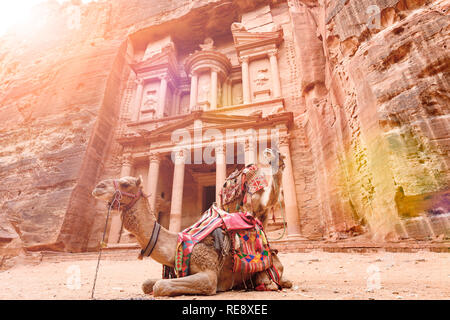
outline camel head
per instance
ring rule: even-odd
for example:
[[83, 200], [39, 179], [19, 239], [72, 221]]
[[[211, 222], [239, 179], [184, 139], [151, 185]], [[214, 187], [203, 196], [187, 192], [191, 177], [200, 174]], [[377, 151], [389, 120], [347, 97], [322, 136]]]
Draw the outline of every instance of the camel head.
[[280, 153], [276, 150], [268, 148], [266, 148], [263, 153], [265, 159], [270, 166], [271, 164], [272, 170], [275, 174], [278, 170], [283, 171], [285, 167], [285, 163], [284, 162], [285, 156]]
[[[142, 177], [140, 176], [137, 178], [128, 176], [117, 179], [106, 179], [97, 184], [92, 193], [95, 198], [107, 201], [111, 204], [115, 198], [120, 201], [120, 206], [126, 206], [130, 204], [133, 200], [142, 190]], [[117, 195], [120, 193], [121, 196]]]

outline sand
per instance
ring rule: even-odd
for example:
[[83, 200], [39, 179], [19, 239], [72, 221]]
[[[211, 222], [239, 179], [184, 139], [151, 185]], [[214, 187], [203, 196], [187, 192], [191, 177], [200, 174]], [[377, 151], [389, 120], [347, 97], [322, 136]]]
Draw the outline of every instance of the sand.
[[[403, 299], [450, 299], [450, 253], [437, 253], [425, 251], [416, 253], [391, 253], [383, 252], [362, 254], [356, 253], [330, 253], [318, 251], [307, 253], [296, 253], [278, 254], [285, 267], [285, 275], [294, 282], [293, 288], [277, 292], [251, 292], [235, 291], [220, 293], [214, 296], [184, 296], [173, 298], [164, 298], [158, 297], [155, 299], [228, 299], [232, 300], [259, 299]], [[64, 254], [60, 258], [57, 254], [50, 259], [44, 259], [39, 263], [18, 265], [0, 273], [0, 299], [90, 299], [94, 276], [97, 262], [95, 254], [85, 256]], [[119, 254], [105, 254], [100, 266], [95, 294], [95, 299], [150, 299], [154, 296], [142, 294], [141, 284], [146, 278], [161, 278], [161, 266], [151, 259], [137, 260], [135, 250]]]

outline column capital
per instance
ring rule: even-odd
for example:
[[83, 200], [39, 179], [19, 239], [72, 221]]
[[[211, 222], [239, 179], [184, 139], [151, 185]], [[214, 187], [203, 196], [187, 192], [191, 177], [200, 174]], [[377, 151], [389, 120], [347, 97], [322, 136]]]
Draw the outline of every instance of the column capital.
[[192, 70], [188, 75], [189, 78], [196, 77], [198, 76], [197, 72], [194, 70]]
[[251, 58], [247, 55], [245, 56], [240, 56], [238, 59], [240, 63], [248, 63], [250, 59]]
[[271, 49], [267, 51], [268, 56], [271, 57], [275, 56], [276, 57], [278, 53], [278, 50], [276, 49]]
[[151, 152], [149, 155], [149, 159], [150, 163], [155, 162], [159, 163], [161, 160], [161, 154], [158, 152]]
[[125, 165], [132, 166], [133, 164], [133, 158], [131, 153], [124, 153], [122, 156], [122, 166], [127, 166]]
[[144, 79], [142, 77], [138, 77], [134, 80], [135, 84], [139, 85], [143, 85]]
[[210, 69], [211, 72], [214, 72], [219, 73], [220, 71], [220, 69], [214, 66], [211, 66]]
[[188, 150], [184, 148], [174, 151], [175, 161], [185, 161], [187, 157], [187, 154]]
[[158, 79], [163, 80], [169, 81], [167, 80], [169, 80], [169, 76], [166, 74], [161, 74], [163, 75], [159, 75], [158, 78]]
[[217, 143], [215, 146], [215, 150], [216, 154], [225, 154], [226, 150], [226, 144], [224, 143]]

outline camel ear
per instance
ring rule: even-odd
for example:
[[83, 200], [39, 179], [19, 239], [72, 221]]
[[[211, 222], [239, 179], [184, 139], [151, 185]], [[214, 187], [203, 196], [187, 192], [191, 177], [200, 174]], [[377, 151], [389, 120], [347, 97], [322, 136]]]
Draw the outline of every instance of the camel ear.
[[263, 153], [264, 157], [268, 160], [272, 160], [273, 156], [273, 153], [271, 149], [267, 148], [266, 148]]
[[136, 186], [140, 186], [142, 183], [143, 182], [142, 175], [139, 175], [138, 179], [136, 181]]

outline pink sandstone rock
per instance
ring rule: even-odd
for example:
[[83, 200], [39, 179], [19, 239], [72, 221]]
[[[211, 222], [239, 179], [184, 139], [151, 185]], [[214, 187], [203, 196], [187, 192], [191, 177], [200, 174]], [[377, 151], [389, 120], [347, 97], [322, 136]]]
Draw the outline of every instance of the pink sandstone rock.
[[[426, 238], [448, 232], [450, 223], [445, 215], [449, 210], [449, 145], [449, 37], [448, 0], [379, 0], [239, 1], [235, 0], [185, 1], [133, 1], [119, 0], [74, 6], [81, 11], [80, 26], [67, 24], [70, 4], [51, 2], [35, 8], [36, 15], [45, 14], [45, 23], [34, 25], [25, 32], [13, 31], [3, 36], [0, 51], [0, 223], [0, 256], [17, 255], [23, 250], [48, 250], [83, 251], [96, 249], [103, 230], [105, 208], [91, 197], [90, 192], [99, 180], [120, 175], [122, 148], [117, 140], [128, 128], [135, 88], [133, 72], [129, 67], [144, 49], [136, 45], [132, 51], [127, 43], [142, 44], [147, 40], [171, 34], [180, 48], [192, 53], [208, 37], [214, 38], [218, 48], [230, 57], [233, 65], [239, 64], [233, 48], [226, 45], [231, 42], [230, 25], [244, 15], [243, 21], [256, 31], [267, 31], [277, 24], [283, 30], [283, 38], [278, 59], [282, 93], [287, 111], [294, 112], [291, 147], [293, 170], [302, 235], [311, 239], [340, 239], [364, 232], [378, 240], [406, 237]], [[370, 12], [380, 12], [373, 20], [367, 9], [375, 5]]]

